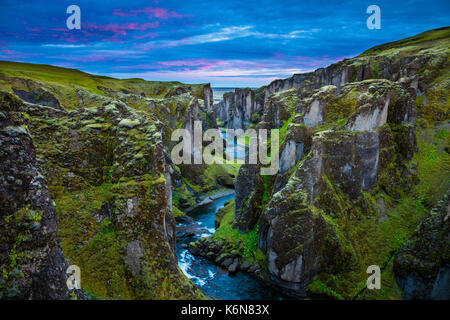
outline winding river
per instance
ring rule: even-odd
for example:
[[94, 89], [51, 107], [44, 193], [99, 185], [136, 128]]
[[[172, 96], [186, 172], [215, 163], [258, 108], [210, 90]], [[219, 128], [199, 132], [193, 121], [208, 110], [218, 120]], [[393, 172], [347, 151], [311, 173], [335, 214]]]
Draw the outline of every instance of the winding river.
[[191, 279], [209, 298], [214, 299], [251, 300], [255, 299], [262, 300], [274, 300], [283, 299], [280, 294], [255, 277], [247, 273], [238, 272], [230, 276], [226, 270], [213, 264], [204, 257], [194, 256], [186, 249], [182, 245], [203, 237], [209, 236], [215, 231], [214, 222], [215, 213], [219, 208], [223, 207], [225, 202], [234, 198], [234, 193], [215, 200], [208, 204], [193, 210], [185, 220], [177, 222], [177, 255], [179, 267], [187, 277]]

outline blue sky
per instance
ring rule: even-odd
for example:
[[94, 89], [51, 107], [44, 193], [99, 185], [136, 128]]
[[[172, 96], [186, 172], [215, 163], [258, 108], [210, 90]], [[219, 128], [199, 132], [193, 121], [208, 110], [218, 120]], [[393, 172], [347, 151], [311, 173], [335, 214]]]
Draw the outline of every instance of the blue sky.
[[[333, 1], [286, 1], [282, 0], [234, 1], [181, 0], [111, 1], [50, 0], [42, 1], [12, 1], [0, 0], [0, 60], [50, 64], [63, 67], [75, 68], [91, 73], [121, 78], [139, 77], [148, 80], [176, 80], [187, 83], [209, 82], [214, 86], [243, 86], [258, 87], [278, 78], [285, 78], [295, 73], [311, 71], [348, 57], [352, 57], [375, 45], [404, 38], [431, 29], [450, 25], [450, 1]], [[66, 8], [73, 3], [81, 8], [81, 30], [69, 30], [66, 26]], [[367, 15], [366, 8], [372, 4], [378, 5], [381, 10], [381, 30], [369, 30], [366, 26]]]

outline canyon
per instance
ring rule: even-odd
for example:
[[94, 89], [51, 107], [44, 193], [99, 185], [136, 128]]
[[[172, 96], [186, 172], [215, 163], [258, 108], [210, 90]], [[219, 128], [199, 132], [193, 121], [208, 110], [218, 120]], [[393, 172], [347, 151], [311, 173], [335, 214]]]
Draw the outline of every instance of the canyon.
[[[223, 100], [215, 103], [210, 84], [189, 85], [176, 82], [158, 82], [139, 79], [115, 79], [52, 66], [0, 61], [0, 299], [215, 299], [195, 281], [194, 274], [182, 268], [182, 252], [225, 275], [248, 279], [249, 286], [266, 290], [259, 298], [287, 297], [301, 299], [448, 299], [450, 260], [448, 231], [450, 172], [448, 112], [450, 28], [446, 27], [372, 48], [358, 56], [314, 71], [278, 80], [258, 89], [236, 89], [223, 95]], [[177, 143], [170, 138], [175, 130], [184, 129], [194, 137], [195, 123], [200, 123], [203, 131], [213, 128], [279, 130], [280, 141], [270, 146], [270, 152], [279, 154], [279, 166], [276, 175], [261, 175], [261, 164], [175, 164], [169, 154]], [[212, 203], [216, 206], [208, 214], [208, 220], [214, 218], [214, 233], [195, 224], [190, 215]], [[69, 290], [66, 285], [68, 265], [79, 265], [82, 276], [82, 290]], [[381, 267], [381, 290], [366, 289], [367, 269], [371, 264]], [[232, 278], [221, 277], [221, 286], [236, 285]], [[246, 150], [249, 143], [243, 138], [239, 145]]]

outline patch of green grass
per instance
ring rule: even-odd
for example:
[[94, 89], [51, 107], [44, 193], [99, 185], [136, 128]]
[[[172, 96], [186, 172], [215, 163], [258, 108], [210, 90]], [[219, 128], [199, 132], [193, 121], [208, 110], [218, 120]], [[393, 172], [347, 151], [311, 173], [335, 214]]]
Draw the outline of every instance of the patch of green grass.
[[0, 82], [0, 88], [4, 90], [12, 93], [12, 87], [23, 90], [28, 91], [27, 87], [14, 81], [13, 78], [29, 79], [37, 82], [54, 94], [65, 109], [70, 110], [78, 107], [79, 98], [75, 91], [79, 88], [91, 94], [93, 99], [100, 99], [107, 96], [106, 91], [101, 90], [104, 88], [123, 93], [133, 93], [137, 95], [142, 95], [153, 98], [164, 98], [173, 94], [177, 88], [182, 88], [186, 91], [191, 91], [193, 96], [198, 99], [203, 99], [203, 95], [202, 90], [204, 85], [186, 85], [179, 82], [146, 81], [142, 79], [116, 79], [109, 77], [89, 74], [75, 69], [64, 68], [48, 65], [23, 63], [6, 61], [0, 61], [0, 75], [3, 75]]
[[[221, 220], [220, 225], [212, 236], [213, 240], [224, 240], [236, 250], [240, 253], [240, 255], [250, 263], [255, 262], [260, 265], [264, 265], [266, 259], [264, 253], [258, 248], [258, 236], [259, 224], [256, 225], [255, 228], [247, 233], [240, 233], [239, 228], [233, 228], [234, 222], [234, 199], [228, 205], [224, 214]], [[240, 243], [238, 247], [235, 244]]]
[[362, 57], [372, 55], [379, 55], [384, 52], [396, 50], [403, 50], [406, 48], [410, 51], [414, 49], [418, 51], [435, 46], [437, 42], [443, 42], [443, 46], [447, 42], [447, 49], [450, 36], [450, 27], [446, 27], [427, 31], [417, 35], [400, 40], [376, 46], [366, 51], [361, 55]]

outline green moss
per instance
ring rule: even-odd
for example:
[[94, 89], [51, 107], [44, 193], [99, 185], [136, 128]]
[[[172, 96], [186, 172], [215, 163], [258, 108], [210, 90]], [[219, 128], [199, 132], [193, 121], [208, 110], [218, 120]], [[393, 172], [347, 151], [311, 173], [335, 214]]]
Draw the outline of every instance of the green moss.
[[340, 294], [329, 288], [329, 287], [319, 280], [315, 280], [307, 286], [307, 288], [309, 295], [323, 295], [328, 297], [332, 297], [338, 300], [343, 300], [343, 298]]
[[119, 127], [133, 128], [139, 125], [140, 123], [140, 121], [136, 119], [124, 119], [120, 121], [118, 125], [119, 125]]
[[185, 216], [185, 213], [182, 211], [176, 206], [172, 206], [172, 213], [175, 218], [177, 218]]
[[[146, 221], [156, 221], [157, 209], [161, 202], [157, 200], [158, 195], [165, 197], [165, 194], [158, 191], [165, 185], [164, 175], [150, 176], [141, 181], [129, 180], [114, 184], [109, 183], [96, 187], [89, 188], [77, 193], [66, 194], [56, 199], [58, 216], [60, 223], [60, 230], [59, 234], [63, 251], [70, 263], [78, 265], [82, 271], [82, 285], [95, 299], [166, 299], [183, 298], [190, 291], [199, 298], [205, 297], [195, 290], [192, 283], [182, 275], [181, 271], [174, 272], [169, 270], [167, 256], [164, 252], [172, 249], [165, 247], [165, 241], [156, 239], [144, 241], [146, 233], [140, 229], [151, 223]], [[148, 270], [141, 266], [143, 274], [137, 278], [130, 277], [129, 270], [123, 259], [126, 252], [127, 242], [136, 239], [136, 235], [140, 235], [141, 245], [147, 257]], [[141, 222], [136, 225], [132, 218], [124, 215], [127, 205], [127, 199], [140, 195], [144, 197], [139, 200], [138, 213]]]
[[436, 47], [436, 44], [441, 45], [448, 48], [448, 43], [450, 35], [450, 27], [445, 27], [443, 28], [427, 31], [418, 35], [393, 42], [380, 45], [372, 48], [364, 52], [361, 56], [362, 57], [375, 55], [378, 56], [398, 51], [405, 51], [409, 53], [416, 51], [423, 50], [430, 48]]
[[211, 236], [214, 241], [225, 241], [227, 244], [227, 251], [230, 252], [234, 250], [250, 263], [256, 263], [261, 266], [264, 266], [266, 257], [262, 251], [258, 248], [258, 236], [259, 224], [256, 225], [255, 228], [247, 233], [240, 233], [239, 229], [232, 226], [235, 224], [234, 217], [234, 199], [227, 204], [227, 205], [220, 221], [220, 226], [216, 229], [215, 233]]

